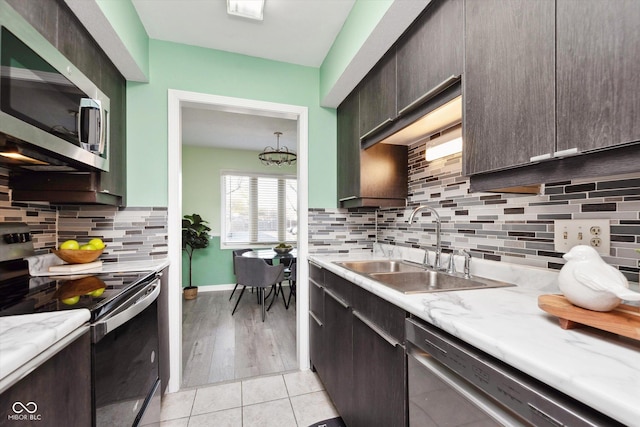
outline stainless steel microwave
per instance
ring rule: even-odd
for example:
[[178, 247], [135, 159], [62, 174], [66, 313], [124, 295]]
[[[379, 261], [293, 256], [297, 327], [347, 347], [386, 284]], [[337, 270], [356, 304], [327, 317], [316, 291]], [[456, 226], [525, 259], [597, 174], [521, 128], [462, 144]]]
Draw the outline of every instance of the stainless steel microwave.
[[107, 96], [8, 4], [4, 0], [0, 0], [0, 161], [17, 163], [30, 170], [71, 170], [94, 169], [108, 171], [109, 121], [110, 102]]

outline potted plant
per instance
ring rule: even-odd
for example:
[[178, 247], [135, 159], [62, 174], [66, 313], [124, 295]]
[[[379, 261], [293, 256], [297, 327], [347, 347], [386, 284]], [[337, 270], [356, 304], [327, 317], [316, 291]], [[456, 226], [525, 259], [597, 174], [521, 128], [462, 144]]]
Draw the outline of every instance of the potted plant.
[[185, 299], [194, 299], [197, 295], [197, 286], [192, 286], [192, 264], [193, 252], [198, 249], [206, 248], [209, 244], [209, 239], [208, 232], [212, 229], [206, 225], [208, 221], [202, 220], [201, 215], [195, 214], [184, 215], [182, 222], [182, 248], [187, 254], [189, 258], [189, 279], [188, 286], [183, 289]]

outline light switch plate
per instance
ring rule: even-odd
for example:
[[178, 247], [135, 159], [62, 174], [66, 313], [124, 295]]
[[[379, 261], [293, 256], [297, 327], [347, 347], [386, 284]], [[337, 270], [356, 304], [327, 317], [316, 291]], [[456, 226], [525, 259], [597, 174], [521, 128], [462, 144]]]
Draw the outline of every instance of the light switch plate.
[[607, 219], [587, 219], [585, 220], [554, 220], [554, 243], [555, 251], [566, 253], [574, 246], [579, 245], [585, 245], [593, 247], [601, 255], [610, 255], [610, 221]]

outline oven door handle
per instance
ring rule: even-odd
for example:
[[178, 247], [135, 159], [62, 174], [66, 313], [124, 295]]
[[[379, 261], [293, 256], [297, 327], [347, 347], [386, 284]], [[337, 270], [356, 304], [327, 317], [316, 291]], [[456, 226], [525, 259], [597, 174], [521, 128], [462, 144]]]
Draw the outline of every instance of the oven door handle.
[[141, 292], [135, 295], [132, 299], [140, 298], [130, 306], [124, 310], [92, 325], [93, 333], [93, 342], [97, 343], [108, 334], [132, 319], [143, 311], [153, 303], [158, 297], [160, 293], [160, 281], [158, 280], [153, 284], [153, 288], [149, 293], [149, 288], [145, 287]]

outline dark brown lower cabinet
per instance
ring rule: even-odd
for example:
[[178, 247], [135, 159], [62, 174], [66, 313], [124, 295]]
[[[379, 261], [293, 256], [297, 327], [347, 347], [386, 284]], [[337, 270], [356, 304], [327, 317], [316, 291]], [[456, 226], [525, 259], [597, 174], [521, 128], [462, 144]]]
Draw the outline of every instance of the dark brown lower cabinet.
[[353, 422], [348, 426], [359, 427], [371, 426], [402, 427], [407, 426], [406, 391], [406, 359], [404, 347], [392, 337], [386, 335], [376, 326], [372, 327], [369, 320], [354, 312], [353, 327], [353, 380], [354, 384], [353, 403]]
[[324, 300], [322, 284], [315, 279], [310, 278], [309, 283], [310, 306], [309, 315], [310, 341], [310, 358], [311, 366], [316, 372], [324, 374], [326, 367], [324, 352]]
[[348, 426], [353, 426], [354, 410], [352, 401], [354, 385], [353, 379], [352, 360], [353, 351], [352, 342], [352, 317], [350, 308], [342, 299], [337, 299], [335, 295], [325, 290], [324, 297], [325, 320], [324, 327], [324, 354], [325, 370], [324, 374], [319, 372], [320, 377], [337, 410]]
[[86, 332], [79, 337], [29, 374], [0, 395], [0, 425], [33, 426], [92, 426], [91, 391], [91, 347], [89, 332]]
[[349, 427], [381, 426], [396, 427], [407, 427], [406, 358], [404, 347], [404, 321], [406, 314], [403, 310], [325, 269], [324, 286], [319, 286], [315, 279], [310, 280], [310, 359], [340, 415]]

